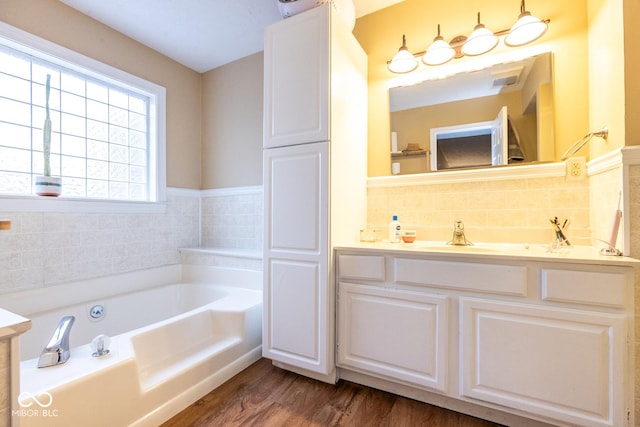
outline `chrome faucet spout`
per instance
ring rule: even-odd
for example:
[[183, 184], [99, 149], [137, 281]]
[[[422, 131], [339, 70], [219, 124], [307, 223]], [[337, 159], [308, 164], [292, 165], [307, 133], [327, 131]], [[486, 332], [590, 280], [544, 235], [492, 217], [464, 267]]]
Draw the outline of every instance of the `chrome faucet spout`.
[[53, 366], [65, 363], [70, 357], [70, 353], [69, 338], [72, 326], [75, 320], [75, 316], [65, 316], [60, 321], [52, 336], [40, 355], [38, 363], [38, 368]]
[[461, 220], [456, 220], [454, 224], [454, 228], [452, 240], [446, 243], [450, 245], [465, 246], [469, 246], [474, 244], [468, 240], [465, 235], [464, 229], [464, 225]]

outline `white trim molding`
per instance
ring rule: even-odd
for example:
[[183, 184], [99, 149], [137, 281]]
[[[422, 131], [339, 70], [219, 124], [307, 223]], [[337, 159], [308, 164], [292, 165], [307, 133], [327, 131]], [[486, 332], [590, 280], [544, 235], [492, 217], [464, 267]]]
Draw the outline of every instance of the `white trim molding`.
[[502, 167], [445, 171], [417, 174], [376, 177], [371, 177], [367, 179], [367, 188], [390, 187], [435, 184], [467, 182], [492, 181], [550, 177], [562, 177], [566, 175], [566, 167], [564, 162], [554, 162], [552, 163], [540, 163], [521, 165], [513, 165]]
[[257, 194], [263, 193], [263, 185], [253, 186], [231, 187], [201, 190], [201, 197], [220, 197], [236, 195]]
[[587, 164], [588, 175], [591, 176], [624, 166], [640, 164], [640, 146], [625, 146], [614, 150], [590, 161]]

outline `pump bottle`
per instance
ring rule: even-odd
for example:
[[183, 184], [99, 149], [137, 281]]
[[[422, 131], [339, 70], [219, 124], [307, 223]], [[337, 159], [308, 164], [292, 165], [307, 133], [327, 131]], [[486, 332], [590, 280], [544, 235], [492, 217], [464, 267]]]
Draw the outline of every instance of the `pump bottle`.
[[389, 241], [392, 243], [399, 243], [401, 238], [401, 225], [398, 221], [398, 219], [397, 215], [392, 216], [392, 220], [389, 224]]

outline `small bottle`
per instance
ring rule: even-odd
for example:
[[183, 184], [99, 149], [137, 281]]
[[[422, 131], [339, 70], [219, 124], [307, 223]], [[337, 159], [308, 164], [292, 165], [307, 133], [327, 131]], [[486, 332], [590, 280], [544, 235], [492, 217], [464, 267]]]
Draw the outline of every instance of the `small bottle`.
[[398, 221], [398, 218], [395, 214], [392, 218], [392, 220], [389, 224], [389, 241], [392, 243], [399, 243], [401, 238], [401, 225]]

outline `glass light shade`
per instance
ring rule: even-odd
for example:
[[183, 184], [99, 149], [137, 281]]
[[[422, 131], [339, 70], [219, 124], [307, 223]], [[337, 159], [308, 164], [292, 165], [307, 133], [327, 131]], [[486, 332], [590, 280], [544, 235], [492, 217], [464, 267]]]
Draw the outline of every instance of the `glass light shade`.
[[418, 64], [417, 60], [414, 56], [408, 49], [406, 45], [406, 40], [403, 34], [403, 43], [401, 47], [390, 62], [389, 61], [388, 68], [392, 73], [406, 73], [412, 71], [417, 68]]
[[494, 33], [486, 28], [482, 24], [478, 24], [472, 33], [462, 47], [462, 51], [465, 55], [474, 56], [483, 54], [493, 49], [498, 43], [499, 39]]
[[449, 44], [442, 39], [442, 37], [437, 37], [434, 41], [429, 47], [423, 56], [422, 59], [423, 62], [428, 65], [440, 65], [445, 63], [449, 61], [454, 57], [455, 51]]
[[548, 26], [546, 22], [542, 21], [538, 18], [533, 16], [528, 12], [523, 12], [516, 23], [514, 24], [505, 38], [504, 43], [508, 46], [514, 47], [523, 45], [535, 41], [547, 31]]

